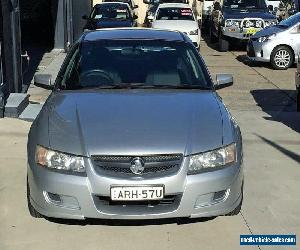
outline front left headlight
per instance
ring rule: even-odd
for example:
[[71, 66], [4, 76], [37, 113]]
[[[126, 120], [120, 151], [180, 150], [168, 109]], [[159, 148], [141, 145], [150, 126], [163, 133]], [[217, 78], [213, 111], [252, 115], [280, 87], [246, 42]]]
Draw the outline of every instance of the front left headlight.
[[277, 24], [279, 22], [276, 20], [266, 20], [265, 23], [265, 27], [267, 27], [272, 26]]
[[198, 154], [190, 157], [190, 162], [188, 170], [188, 174], [196, 174], [200, 172], [201, 170], [209, 168], [215, 168], [225, 166], [227, 165], [236, 163], [237, 159], [236, 144], [234, 143], [227, 146], [214, 150], [203, 153]]
[[225, 26], [228, 27], [234, 27], [232, 26], [236, 27], [239, 27], [241, 23], [241, 22], [242, 21], [238, 20], [227, 19], [225, 22]]
[[189, 35], [198, 35], [198, 29], [192, 31], [191, 32], [190, 30]]
[[258, 38], [258, 42], [262, 43], [265, 42], [269, 41], [275, 37], [277, 35], [275, 34], [268, 36], [263, 36]]
[[48, 149], [39, 145], [36, 146], [35, 159], [36, 163], [40, 165], [41, 166], [46, 167], [51, 169], [81, 173], [85, 172], [84, 160], [83, 157], [68, 154]]

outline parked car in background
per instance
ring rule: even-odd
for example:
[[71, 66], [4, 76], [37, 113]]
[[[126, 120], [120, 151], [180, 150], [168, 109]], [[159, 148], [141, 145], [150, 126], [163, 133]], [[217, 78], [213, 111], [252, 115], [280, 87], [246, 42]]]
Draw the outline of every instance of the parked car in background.
[[290, 67], [293, 63], [297, 62], [298, 56], [300, 52], [300, 13], [292, 16], [287, 19], [282, 21], [277, 25], [267, 28], [259, 32], [252, 36], [248, 44], [247, 49], [247, 54], [250, 59], [257, 61], [266, 62], [270, 62], [273, 68], [280, 70], [284, 70]]
[[137, 12], [138, 7], [133, 0], [104, 0], [101, 2], [120, 2], [127, 3], [130, 7], [134, 15], [135, 14], [137, 17], [138, 15], [138, 10]]
[[51, 83], [49, 75], [36, 75], [35, 84], [54, 89], [31, 127], [28, 138], [28, 174], [27, 191], [28, 207], [32, 216], [37, 217], [43, 216], [74, 219], [96, 218], [109, 219], [150, 219], [188, 217], [208, 217], [222, 215], [235, 215], [239, 213], [243, 198], [243, 164], [242, 139], [239, 127], [225, 106], [215, 90], [233, 84], [233, 76], [226, 74], [218, 74], [214, 84], [201, 56], [188, 38], [180, 32], [166, 31], [150, 29], [121, 29], [104, 29], [85, 33], [70, 50], [61, 69], [54, 87]]
[[198, 48], [200, 47], [200, 32], [201, 34], [200, 28], [193, 12], [191, 8], [188, 4], [176, 3], [168, 3], [164, 4], [160, 4], [155, 14], [154, 19], [152, 23], [152, 28], [161, 29], [165, 29], [169, 30], [180, 31], [186, 34], [192, 41], [194, 45]]
[[210, 34], [210, 38], [212, 42], [219, 42], [219, 51], [227, 51], [229, 48], [229, 44], [238, 41], [248, 41], [250, 37], [259, 31], [269, 26], [275, 25], [277, 22], [276, 16], [270, 13], [266, 5], [265, 0], [222, 0], [224, 1], [214, 3], [213, 9], [211, 17]]
[[84, 27], [84, 30], [93, 30], [103, 28], [129, 27], [134, 27], [138, 25], [136, 21], [137, 17], [133, 12], [130, 7], [127, 3], [115, 2], [108, 2], [104, 3], [96, 4], [93, 8], [89, 16], [85, 15], [82, 18], [88, 21]]
[[144, 26], [149, 27], [150, 27], [152, 22], [154, 18], [154, 16], [159, 5], [159, 4], [166, 3], [188, 3], [188, 0], [143, 0], [144, 3], [148, 5], [148, 7], [146, 13], [144, 24]]

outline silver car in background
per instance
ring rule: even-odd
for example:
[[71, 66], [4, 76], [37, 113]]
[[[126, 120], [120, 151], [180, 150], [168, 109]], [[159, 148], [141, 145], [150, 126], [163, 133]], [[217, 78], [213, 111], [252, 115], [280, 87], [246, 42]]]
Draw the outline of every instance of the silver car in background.
[[248, 44], [247, 49], [247, 54], [249, 58], [255, 61], [266, 62], [270, 62], [274, 69], [284, 70], [292, 66], [295, 62], [296, 64], [300, 50], [300, 13], [298, 13], [282, 21], [277, 25], [270, 27], [258, 32], [252, 36]]
[[43, 216], [76, 219], [94, 218], [113, 219], [152, 219], [176, 217], [206, 217], [222, 215], [234, 215], [240, 212], [243, 196], [243, 168], [242, 139], [239, 127], [222, 102], [215, 90], [233, 84], [232, 76], [227, 74], [219, 74], [214, 85], [201, 57], [193, 44], [184, 34], [177, 32], [146, 29], [104, 29], [83, 34], [81, 38], [70, 50], [58, 76], [54, 86], [50, 84], [49, 75], [36, 75], [35, 84], [53, 89], [41, 112], [33, 123], [28, 138], [28, 181], [27, 188], [28, 207], [32, 216], [37, 217]]

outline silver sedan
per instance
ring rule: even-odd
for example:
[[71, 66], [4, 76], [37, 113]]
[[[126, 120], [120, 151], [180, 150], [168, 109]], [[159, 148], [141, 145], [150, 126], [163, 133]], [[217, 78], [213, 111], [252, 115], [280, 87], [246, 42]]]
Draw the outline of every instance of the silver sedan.
[[259, 32], [252, 36], [248, 44], [247, 49], [247, 53], [250, 58], [255, 61], [270, 62], [274, 69], [284, 70], [292, 66], [297, 61], [300, 50], [300, 13], [298, 13], [281, 22], [277, 25], [267, 28]]
[[54, 89], [37, 119], [33, 122], [28, 139], [28, 205], [31, 215], [37, 217], [43, 216], [78, 219], [91, 218], [122, 219], [149, 219], [175, 217], [205, 217], [240, 213], [243, 195], [242, 140], [239, 127], [222, 102], [215, 90], [233, 84], [232, 76], [226, 74], [218, 75], [216, 83], [212, 82], [204, 62], [190, 39], [182, 33], [147, 29], [106, 29], [86, 33], [71, 49], [53, 87], [50, 83], [48, 75], [36, 76], [35, 83]]

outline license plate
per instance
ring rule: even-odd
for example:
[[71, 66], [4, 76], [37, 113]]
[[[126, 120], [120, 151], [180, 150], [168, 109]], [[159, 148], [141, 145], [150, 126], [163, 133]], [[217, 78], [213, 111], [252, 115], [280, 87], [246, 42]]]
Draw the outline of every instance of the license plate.
[[252, 27], [245, 31], [246, 34], [254, 35], [258, 30], [259, 29], [253, 28]]
[[162, 186], [113, 186], [115, 187], [111, 187], [111, 200], [128, 201], [151, 200], [158, 200], [163, 199], [164, 195], [164, 187]]

